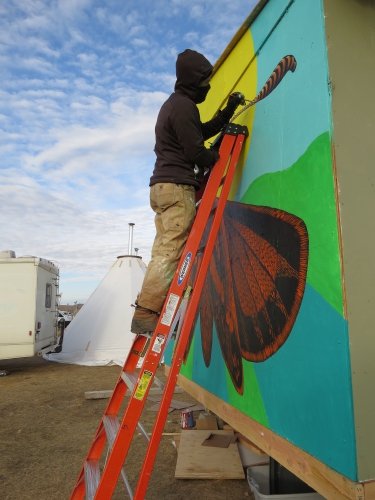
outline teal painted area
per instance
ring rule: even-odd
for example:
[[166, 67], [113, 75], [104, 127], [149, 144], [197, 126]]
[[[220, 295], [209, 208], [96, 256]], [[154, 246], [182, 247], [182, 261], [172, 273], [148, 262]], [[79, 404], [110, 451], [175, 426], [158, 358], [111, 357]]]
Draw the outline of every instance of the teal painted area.
[[[181, 365], [180, 373], [186, 377], [192, 380], [192, 374], [194, 354], [194, 348], [195, 336], [193, 338], [191, 346], [186, 363]], [[166, 347], [164, 353], [164, 361], [167, 366], [171, 366], [172, 354], [175, 343], [172, 339]]]
[[181, 367], [180, 373], [186, 377], [190, 379], [192, 379], [193, 364], [194, 356], [194, 350], [195, 336], [194, 336], [191, 344], [189, 352], [188, 357], [185, 364], [184, 363]]
[[272, 430], [352, 480], [357, 481], [355, 436], [349, 353], [348, 332], [347, 323], [311, 286], [307, 285], [301, 308], [292, 332], [287, 341], [277, 353], [267, 360], [254, 366], [270, 426]]
[[307, 226], [309, 238], [309, 257], [307, 281], [343, 316], [343, 304], [341, 270], [339, 250], [338, 230], [332, 166], [330, 137], [327, 132], [315, 139], [296, 163], [286, 170], [264, 175], [255, 180], [243, 196], [241, 202], [282, 209], [301, 218]]
[[[331, 129], [331, 103], [328, 85], [328, 71], [322, 6], [320, 0], [296, 0], [292, 5], [262, 49], [257, 59], [257, 92], [261, 89], [282, 57], [289, 54], [295, 55], [297, 66], [295, 73], [288, 72], [277, 88], [267, 97], [256, 105], [254, 123], [249, 151], [246, 161], [243, 175], [235, 199], [239, 201], [254, 179], [265, 173], [279, 171], [289, 167], [298, 159], [316, 137]], [[251, 33], [253, 38], [255, 50], [262, 44], [269, 31], [269, 27], [276, 22], [286, 2], [270, 1], [251, 26]]]
[[[264, 426], [268, 427], [268, 421], [253, 366], [253, 364], [243, 360], [244, 376], [245, 382], [244, 393], [241, 397], [235, 390], [224, 362], [214, 325], [214, 332], [212, 350], [211, 362], [208, 368], [205, 365], [202, 352], [200, 322], [199, 317], [186, 364], [181, 366], [181, 374], [203, 387], [210, 392], [253, 418]], [[173, 346], [175, 342], [170, 342], [165, 351], [165, 361], [167, 365], [170, 365]]]
[[290, 0], [278, 0], [274, 1], [269, 1], [263, 9], [261, 15], [257, 17], [251, 26], [251, 30], [253, 38], [254, 50], [256, 53], [260, 47], [265, 39], [274, 27], [276, 22], [282, 15], [287, 7], [290, 3]]
[[172, 357], [172, 352], [174, 344], [174, 341], [171, 340], [167, 345], [165, 348], [164, 353], [164, 360], [166, 365], [170, 366]]
[[[204, 361], [202, 352], [200, 323], [198, 319], [194, 337], [193, 376], [193, 381], [224, 401], [229, 403], [260, 423], [268, 427], [268, 421], [254, 370], [253, 363], [243, 362], [245, 386], [243, 395], [241, 396], [237, 393], [233, 385], [229, 374], [224, 363], [214, 324], [212, 352], [210, 366], [206, 367]], [[192, 356], [192, 348], [189, 355]]]
[[253, 363], [243, 360], [244, 380], [245, 380], [244, 387], [244, 391], [242, 396], [237, 393], [232, 383], [228, 370], [226, 368], [226, 373], [229, 397], [230, 404], [266, 427], [269, 427], [269, 425], [265, 409], [259, 387], [254, 368]]
[[195, 332], [194, 362], [193, 363], [193, 381], [224, 401], [229, 403], [229, 398], [225, 368], [225, 367], [216, 333], [214, 330], [212, 349], [211, 362], [209, 368], [206, 367], [204, 362], [201, 344], [201, 337], [200, 322], [199, 318]]

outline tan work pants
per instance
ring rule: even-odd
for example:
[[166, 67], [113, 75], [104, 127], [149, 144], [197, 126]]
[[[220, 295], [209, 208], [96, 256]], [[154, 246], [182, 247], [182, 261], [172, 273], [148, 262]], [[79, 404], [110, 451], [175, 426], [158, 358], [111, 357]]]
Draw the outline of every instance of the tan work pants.
[[168, 183], [159, 183], [152, 186], [150, 190], [150, 206], [156, 214], [155, 219], [156, 234], [152, 250], [151, 260], [148, 266], [141, 291], [137, 299], [137, 304], [153, 311], [160, 312], [162, 307], [182, 253], [196, 214], [195, 197], [195, 190], [193, 186]]

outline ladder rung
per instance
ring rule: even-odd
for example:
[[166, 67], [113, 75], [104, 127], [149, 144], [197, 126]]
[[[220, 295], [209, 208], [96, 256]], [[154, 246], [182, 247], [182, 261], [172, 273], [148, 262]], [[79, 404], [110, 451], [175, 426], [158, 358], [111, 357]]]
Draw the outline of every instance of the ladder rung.
[[158, 387], [164, 391], [165, 387], [165, 385], [161, 380], [156, 377], [154, 377], [153, 381]]
[[103, 419], [103, 423], [106, 433], [109, 447], [112, 449], [112, 448], [120, 426], [119, 423], [118, 419], [116, 415], [106, 415]]
[[[110, 451], [113, 447], [113, 445], [120, 427], [119, 422], [117, 416], [112, 414], [113, 415], [106, 415], [103, 419], [103, 424], [106, 432], [108, 444]], [[129, 483], [126, 475], [122, 467], [121, 474], [122, 478], [130, 500], [134, 499], [133, 498], [133, 494]], [[149, 441], [148, 434], [147, 436]]]
[[130, 391], [132, 391], [138, 380], [138, 375], [136, 372], [130, 371], [123, 371], [121, 375], [122, 380], [123, 380]]
[[[115, 440], [120, 427], [118, 419], [116, 415], [106, 415], [103, 419], [103, 424], [105, 428], [107, 438], [110, 449], [112, 449]], [[137, 426], [139, 430], [148, 443], [150, 438], [142, 424], [138, 422]]]
[[140, 431], [147, 442], [151, 441], [150, 440], [150, 438], [146, 431], [140, 422], [138, 422], [137, 426]]
[[197, 256], [203, 254], [204, 250], [205, 250], [205, 246], [200, 247], [197, 251]]
[[215, 213], [217, 209], [217, 208], [215, 205], [211, 210], [209, 215], [210, 219]]
[[86, 500], [93, 500], [100, 481], [100, 472], [98, 460], [89, 460], [85, 462], [84, 469], [85, 480], [86, 496]]
[[224, 183], [226, 178], [226, 174], [225, 176], [223, 176], [221, 180], [220, 185], [221, 187]]

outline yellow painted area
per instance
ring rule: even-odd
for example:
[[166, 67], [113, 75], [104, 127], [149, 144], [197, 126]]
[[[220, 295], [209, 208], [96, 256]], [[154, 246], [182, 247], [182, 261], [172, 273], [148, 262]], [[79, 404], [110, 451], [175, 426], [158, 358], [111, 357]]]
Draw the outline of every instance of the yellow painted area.
[[[199, 106], [200, 113], [202, 122], [210, 120], [216, 113], [219, 107], [224, 107], [231, 92], [238, 91], [243, 93], [248, 100], [252, 100], [256, 96], [257, 82], [257, 59], [256, 57], [246, 70], [244, 70], [254, 56], [254, 46], [250, 30], [248, 30], [234, 48], [227, 58], [214, 75], [210, 83], [211, 87], [207, 100]], [[254, 118], [255, 106], [252, 106], [237, 118], [235, 122], [248, 127], [249, 135], [242, 150], [228, 199], [233, 199], [238, 188], [243, 171], [245, 160], [247, 156], [250, 143]], [[213, 139], [210, 139], [206, 144], [207, 148]]]

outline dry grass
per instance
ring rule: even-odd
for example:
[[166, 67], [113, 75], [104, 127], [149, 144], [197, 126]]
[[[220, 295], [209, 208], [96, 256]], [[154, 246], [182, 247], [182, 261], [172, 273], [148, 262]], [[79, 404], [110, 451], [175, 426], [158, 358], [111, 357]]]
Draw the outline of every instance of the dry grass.
[[[119, 373], [120, 367], [86, 367], [48, 362], [39, 357], [26, 359], [0, 361], [0, 369], [6, 369], [11, 375], [0, 378], [0, 411], [1, 418], [0, 441], [0, 500], [67, 500], [69, 496], [106, 406], [108, 400], [85, 400], [84, 393], [88, 391], [113, 389]], [[174, 476], [177, 454], [172, 442], [174, 436], [163, 436], [146, 498], [150, 500], [184, 500], [196, 498], [207, 500], [238, 500], [252, 497], [246, 480], [176, 480]], [[134, 484], [143, 458], [145, 443], [142, 437], [136, 435], [125, 468], [130, 482]], [[180, 432], [179, 411], [170, 412], [164, 432]], [[147, 431], [151, 431], [155, 413], [144, 411], [141, 420]], [[117, 500], [128, 498], [120, 482], [112, 499]], [[174, 399], [195, 402], [192, 397], [185, 393], [175, 395]], [[159, 378], [164, 378], [160, 369]], [[151, 401], [146, 407], [155, 404]]]

